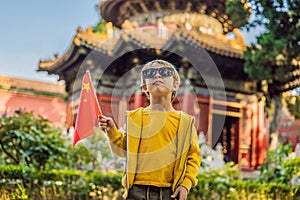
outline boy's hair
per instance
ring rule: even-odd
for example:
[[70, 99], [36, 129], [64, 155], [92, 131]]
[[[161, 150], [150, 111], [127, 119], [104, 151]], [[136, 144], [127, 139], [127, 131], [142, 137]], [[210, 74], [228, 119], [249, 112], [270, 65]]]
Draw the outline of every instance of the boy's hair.
[[[180, 77], [178, 72], [174, 66], [170, 63], [164, 60], [158, 59], [156, 59], [151, 61], [147, 63], [146, 63], [142, 69], [141, 74], [141, 84], [142, 86], [146, 85], [145, 78], [144, 80], [143, 74], [142, 72], [147, 69], [151, 67], [154, 64], [158, 64], [162, 66], [160, 67], [168, 67], [173, 69], [174, 71], [173, 75], [174, 81], [175, 83], [177, 80], [179, 86], [180, 84]], [[176, 91], [172, 91], [172, 95], [171, 100], [172, 101], [176, 98], [177, 94], [177, 89]], [[149, 99], [149, 93], [147, 92], [145, 92], [146, 95]]]

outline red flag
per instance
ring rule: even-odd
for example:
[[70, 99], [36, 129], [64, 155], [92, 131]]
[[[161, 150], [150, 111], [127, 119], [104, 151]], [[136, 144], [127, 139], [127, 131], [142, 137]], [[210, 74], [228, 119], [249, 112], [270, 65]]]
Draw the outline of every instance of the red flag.
[[100, 106], [99, 105], [93, 85], [91, 79], [89, 71], [87, 71], [84, 75], [82, 85], [80, 97], [80, 101], [78, 109], [76, 121], [73, 142], [72, 147], [74, 147], [78, 141], [79, 141], [89, 136], [94, 134], [94, 128], [97, 116], [101, 114]]

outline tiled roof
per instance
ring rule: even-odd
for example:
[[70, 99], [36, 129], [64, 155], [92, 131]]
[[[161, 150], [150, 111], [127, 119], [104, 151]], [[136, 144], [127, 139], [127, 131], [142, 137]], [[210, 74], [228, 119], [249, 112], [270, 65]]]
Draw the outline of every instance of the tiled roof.
[[197, 46], [201, 47], [208, 51], [227, 57], [243, 59], [243, 53], [245, 46], [240, 45], [233, 40], [223, 37], [218, 37], [202, 33], [199, 31], [189, 31], [177, 29], [178, 30], [168, 30], [165, 36], [158, 35], [158, 27], [148, 27], [144, 28], [138, 28], [131, 30], [121, 30], [118, 36], [113, 38], [108, 38], [103, 34], [94, 33], [91, 29], [81, 30], [83, 29], [78, 29], [76, 34], [70, 47], [61, 58], [57, 56], [52, 60], [40, 61], [39, 66], [39, 70], [47, 71], [52, 69], [57, 68], [74, 55], [75, 48], [82, 46], [90, 50], [95, 50], [101, 53], [109, 56], [114, 55], [123, 44], [131, 43], [132, 44], [139, 48], [144, 48], [165, 49], [167, 45], [171, 45], [174, 40], [188, 44], [192, 43]]
[[9, 90], [9, 89], [13, 88], [18, 89], [22, 89], [38, 91], [52, 93], [61, 94], [65, 94], [65, 85], [60, 83], [50, 83], [37, 81], [25, 79], [18, 78], [1, 75], [0, 76], [0, 84], [1, 88]]
[[202, 33], [197, 31], [180, 31], [180, 34], [187, 40], [189, 40], [200, 46], [208, 51], [224, 56], [228, 57], [232, 57], [236, 58], [243, 59], [243, 52], [245, 48], [244, 44], [240, 44], [234, 40], [229, 39], [224, 36], [215, 36], [207, 34]]

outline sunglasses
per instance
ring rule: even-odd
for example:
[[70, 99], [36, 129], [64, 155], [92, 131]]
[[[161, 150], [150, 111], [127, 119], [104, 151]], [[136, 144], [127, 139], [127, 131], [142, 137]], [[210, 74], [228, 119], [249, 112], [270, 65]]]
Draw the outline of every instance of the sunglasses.
[[163, 77], [168, 77], [173, 75], [174, 73], [174, 69], [172, 68], [166, 67], [162, 67], [164, 68], [153, 68], [147, 69], [142, 72], [144, 78], [147, 79], [153, 78], [156, 74], [158, 70], [159, 75], [160, 74]]

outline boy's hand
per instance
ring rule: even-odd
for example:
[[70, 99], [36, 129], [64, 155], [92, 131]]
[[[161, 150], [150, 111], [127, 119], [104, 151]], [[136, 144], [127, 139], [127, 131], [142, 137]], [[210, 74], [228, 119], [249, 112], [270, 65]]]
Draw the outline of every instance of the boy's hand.
[[112, 118], [104, 116], [105, 115], [101, 115], [100, 117], [100, 114], [97, 118], [97, 122], [99, 127], [104, 131], [109, 131], [114, 125], [114, 120], [113, 122]]
[[182, 186], [178, 186], [175, 191], [171, 196], [171, 198], [173, 198], [177, 200], [186, 200], [187, 198], [188, 192], [186, 188]]

